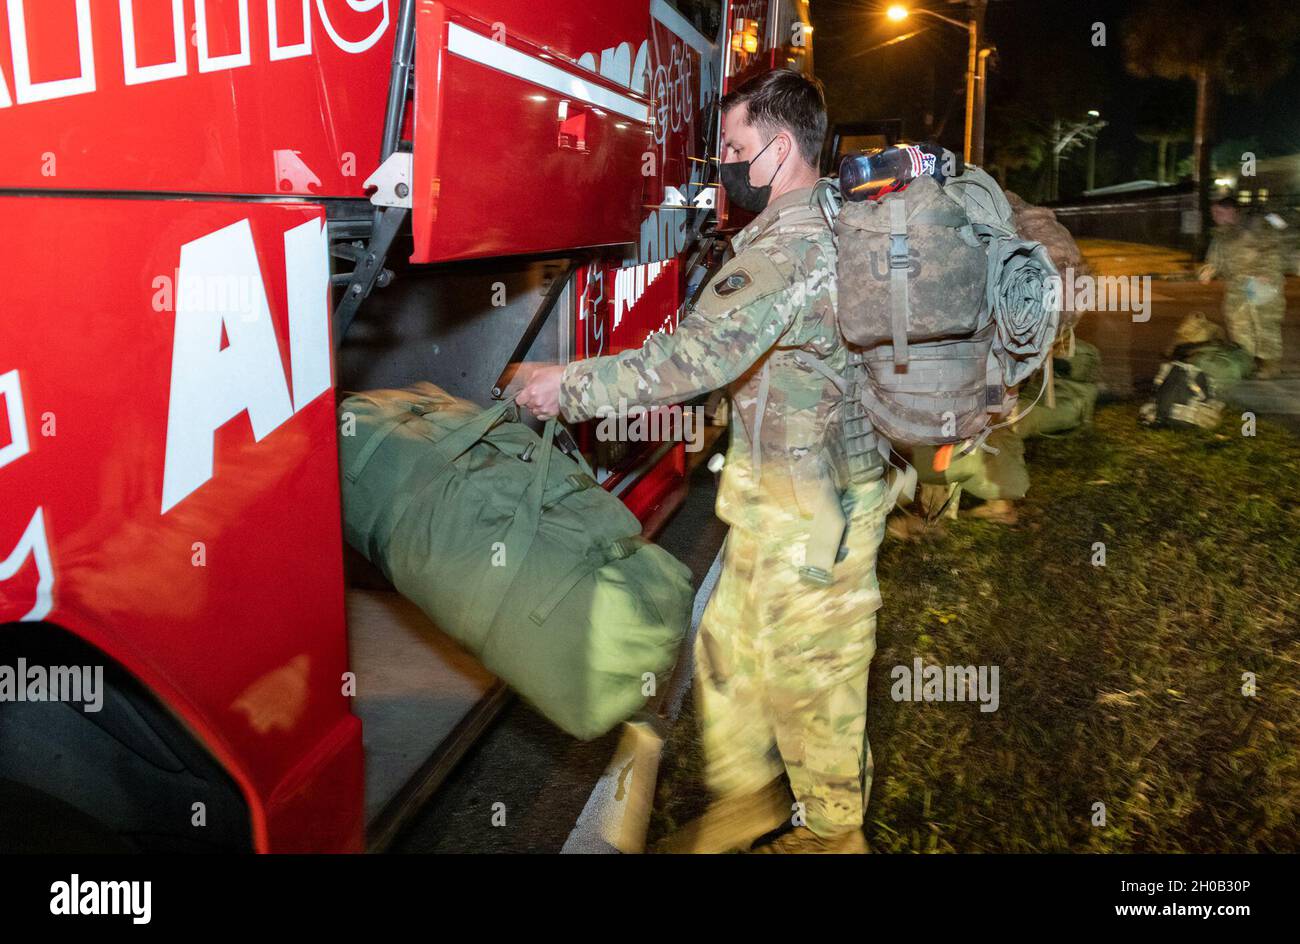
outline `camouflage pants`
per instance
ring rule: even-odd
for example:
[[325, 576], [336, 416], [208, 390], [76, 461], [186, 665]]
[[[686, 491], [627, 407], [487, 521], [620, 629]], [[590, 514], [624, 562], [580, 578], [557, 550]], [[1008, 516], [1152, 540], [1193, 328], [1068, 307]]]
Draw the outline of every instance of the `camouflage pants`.
[[1282, 357], [1282, 324], [1285, 311], [1285, 298], [1281, 295], [1262, 302], [1252, 302], [1248, 293], [1243, 290], [1229, 290], [1225, 298], [1224, 315], [1230, 339], [1251, 355], [1265, 361], [1280, 361]]
[[862, 825], [872, 780], [872, 760], [865, 730], [869, 663], [875, 651], [876, 612], [881, 601], [874, 567], [885, 527], [884, 482], [847, 491], [841, 501], [848, 523], [831, 585], [822, 587], [802, 581], [797, 570], [807, 533], [784, 537], [732, 528], [728, 534], [720, 578], [703, 616], [695, 647], [695, 698], [703, 744], [706, 783], [716, 795], [741, 794], [757, 790], [786, 771], [808, 828], [825, 837]]

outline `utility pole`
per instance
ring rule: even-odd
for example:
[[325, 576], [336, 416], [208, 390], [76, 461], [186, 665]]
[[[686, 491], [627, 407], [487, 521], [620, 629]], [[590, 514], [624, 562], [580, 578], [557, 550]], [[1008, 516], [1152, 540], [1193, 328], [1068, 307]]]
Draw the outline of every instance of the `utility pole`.
[[[983, 30], [983, 22], [988, 0], [967, 0], [969, 14], [966, 23], [925, 8], [910, 10], [901, 4], [894, 4], [886, 10], [886, 16], [896, 22], [901, 22], [913, 12], [940, 20], [954, 27], [965, 30], [968, 36], [968, 51], [966, 75], [966, 92], [963, 158], [966, 163], [982, 164], [983, 156], [984, 96], [982, 88], [982, 78], [985, 60], [992, 49], [980, 51], [980, 40]], [[981, 87], [977, 92], [977, 82]]]
[[992, 49], [981, 49], [988, 0], [969, 0], [969, 17], [968, 82], [966, 128], [967, 142], [965, 159], [979, 166], [983, 166], [986, 95], [986, 60]]

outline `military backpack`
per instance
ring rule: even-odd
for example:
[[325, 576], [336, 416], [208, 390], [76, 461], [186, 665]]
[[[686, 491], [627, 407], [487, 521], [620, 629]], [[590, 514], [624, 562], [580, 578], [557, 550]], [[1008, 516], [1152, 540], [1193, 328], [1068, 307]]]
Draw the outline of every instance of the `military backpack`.
[[845, 430], [851, 466], [865, 467], [865, 457], [873, 448], [888, 458], [891, 444], [936, 445], [965, 442], [963, 453], [983, 446], [998, 414], [1010, 414], [1016, 405], [1015, 386], [1032, 375], [1049, 355], [1060, 317], [1059, 277], [1043, 245], [1017, 237], [1010, 205], [997, 183], [982, 169], [968, 165], [942, 184], [929, 175], [916, 178], [906, 188], [871, 202], [842, 201], [836, 181], [827, 178], [816, 186], [817, 199], [835, 234], [838, 256], [838, 313], [841, 334], [851, 346]]

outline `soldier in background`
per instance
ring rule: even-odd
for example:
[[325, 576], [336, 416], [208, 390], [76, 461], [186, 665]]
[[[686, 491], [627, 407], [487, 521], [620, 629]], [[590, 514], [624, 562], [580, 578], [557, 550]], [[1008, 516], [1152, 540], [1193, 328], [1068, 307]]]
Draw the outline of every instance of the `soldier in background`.
[[1256, 378], [1269, 379], [1279, 375], [1282, 356], [1282, 323], [1285, 312], [1285, 254], [1281, 238], [1265, 218], [1257, 215], [1243, 222], [1235, 198], [1225, 197], [1211, 206], [1215, 227], [1200, 280], [1205, 283], [1216, 277], [1225, 280], [1224, 318], [1230, 339], [1256, 359]]
[[[835, 249], [832, 233], [811, 195], [826, 129], [825, 103], [819, 83], [780, 69], [747, 82], [722, 101], [724, 150], [721, 178], [732, 204], [759, 215], [733, 238], [735, 258], [721, 268], [673, 334], [653, 334], [639, 349], [533, 370], [516, 401], [540, 416], [560, 414], [574, 422], [614, 410], [677, 404], [722, 386], [731, 394], [731, 437], [717, 499], [716, 514], [728, 524], [721, 575], [696, 637], [694, 688], [708, 785], [716, 799], [705, 816], [681, 829], [660, 848], [670, 851], [722, 851], [748, 848], [754, 840], [793, 820], [795, 828], [761, 849], [776, 852], [866, 852], [862, 826], [873, 766], [865, 731], [868, 667], [875, 650], [876, 613], [881, 604], [874, 564], [885, 526], [885, 487], [877, 470], [850, 483], [839, 444], [842, 396], [836, 385], [794, 353], [801, 350], [837, 375], [848, 369], [836, 315]], [[826, 570], [808, 565], [825, 557]]]

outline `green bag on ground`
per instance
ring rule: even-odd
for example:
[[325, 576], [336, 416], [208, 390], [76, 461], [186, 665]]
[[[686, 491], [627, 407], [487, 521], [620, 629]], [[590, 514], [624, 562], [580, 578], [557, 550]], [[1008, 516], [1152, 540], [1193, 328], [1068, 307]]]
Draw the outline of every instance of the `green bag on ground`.
[[1250, 376], [1254, 369], [1254, 357], [1237, 345], [1225, 342], [1210, 341], [1203, 343], [1183, 346], [1175, 349], [1173, 360], [1187, 363], [1205, 373], [1210, 380], [1214, 395], [1219, 398], [1230, 388]]
[[1054, 357], [1054, 375], [1059, 379], [1063, 378], [1078, 382], [1097, 384], [1101, 379], [1101, 359], [1099, 349], [1090, 343], [1076, 338], [1074, 342], [1074, 354], [1069, 358]]
[[1025, 497], [1029, 486], [1029, 478], [1024, 459], [1024, 445], [1021, 439], [1005, 427], [994, 430], [987, 439], [987, 445], [997, 450], [996, 454], [980, 448], [953, 460], [945, 471], [937, 472], [932, 468], [937, 446], [915, 446], [912, 451], [912, 462], [917, 470], [919, 483], [925, 485], [942, 485], [961, 484], [963, 491], [983, 500], [1019, 500]]
[[554, 446], [556, 420], [548, 422], [542, 437], [517, 421], [512, 400], [485, 411], [426, 382], [402, 390], [378, 390], [351, 396], [340, 405], [342, 496], [345, 540], [380, 568], [398, 590], [560, 728], [583, 740], [599, 736], [640, 709], [673, 667], [694, 602], [689, 569], [642, 536], [639, 520], [616, 498], [597, 485], [584, 461], [581, 466]]
[[1017, 435], [1025, 439], [1030, 436], [1060, 434], [1091, 423], [1099, 390], [1098, 385], [1059, 377], [1054, 380], [1056, 405], [1048, 408], [1046, 392], [1040, 398], [1041, 376], [1025, 386], [1020, 395], [1021, 406], [1033, 403], [1036, 397], [1038, 402], [1010, 427]]

